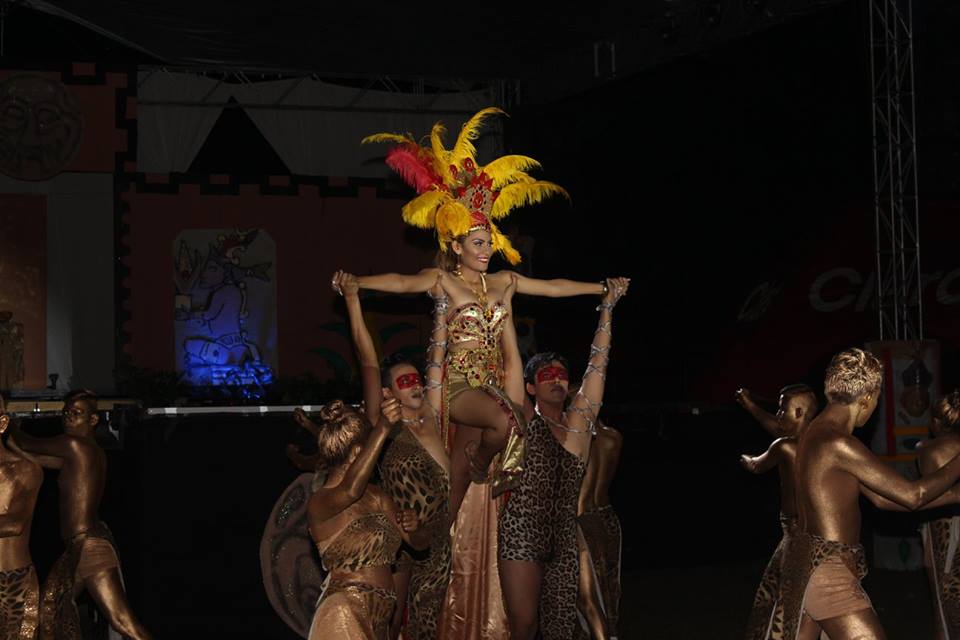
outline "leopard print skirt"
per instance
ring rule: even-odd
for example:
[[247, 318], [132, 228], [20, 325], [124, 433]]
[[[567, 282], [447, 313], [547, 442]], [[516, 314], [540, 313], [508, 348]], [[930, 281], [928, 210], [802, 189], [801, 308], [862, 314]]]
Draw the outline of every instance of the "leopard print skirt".
[[780, 521], [783, 535], [767, 565], [762, 575], [760, 583], [757, 589], [744, 636], [748, 640], [762, 640], [766, 638], [772, 614], [780, 592], [780, 583], [784, 548], [796, 526], [796, 519], [781, 514]]
[[0, 638], [7, 640], [34, 640], [38, 626], [39, 616], [39, 585], [33, 565], [7, 571], [0, 571]]
[[769, 640], [796, 640], [803, 611], [805, 593], [811, 576], [818, 566], [828, 559], [838, 558], [857, 580], [862, 580], [867, 572], [866, 559], [862, 545], [852, 545], [830, 540], [796, 529], [783, 543], [779, 596], [773, 609], [768, 636]]
[[960, 558], [957, 553], [960, 542], [960, 516], [947, 517], [925, 523], [921, 530], [928, 567], [932, 574], [936, 587], [935, 597], [939, 624], [942, 629], [943, 637], [949, 640], [960, 640]]

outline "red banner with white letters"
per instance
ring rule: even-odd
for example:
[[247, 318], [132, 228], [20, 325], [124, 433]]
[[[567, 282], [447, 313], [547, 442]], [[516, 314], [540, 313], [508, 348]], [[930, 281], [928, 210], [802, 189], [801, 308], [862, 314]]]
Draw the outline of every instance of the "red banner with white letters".
[[[766, 271], [784, 274], [779, 277], [757, 277], [756, 281], [743, 283], [744, 296], [720, 337], [707, 366], [699, 367], [690, 389], [691, 400], [731, 401], [734, 388], [746, 385], [771, 398], [783, 384], [805, 381], [821, 390], [824, 370], [833, 354], [849, 346], [861, 346], [880, 337], [876, 299], [876, 253], [872, 210], [853, 210], [838, 220], [835, 226], [804, 248], [801, 260]], [[960, 234], [960, 203], [937, 203], [924, 206], [920, 223], [923, 322], [925, 338], [939, 341], [946, 356], [960, 351], [960, 256], [955, 243]]]

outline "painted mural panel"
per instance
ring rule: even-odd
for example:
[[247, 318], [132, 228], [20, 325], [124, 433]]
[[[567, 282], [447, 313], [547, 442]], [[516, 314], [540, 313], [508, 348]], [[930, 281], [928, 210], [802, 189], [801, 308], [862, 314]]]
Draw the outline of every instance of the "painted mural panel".
[[275, 270], [276, 246], [271, 236], [261, 229], [186, 229], [177, 235], [173, 245], [174, 304], [176, 367], [185, 382], [194, 387], [228, 386], [249, 388], [254, 395], [271, 381], [277, 368], [277, 303]]

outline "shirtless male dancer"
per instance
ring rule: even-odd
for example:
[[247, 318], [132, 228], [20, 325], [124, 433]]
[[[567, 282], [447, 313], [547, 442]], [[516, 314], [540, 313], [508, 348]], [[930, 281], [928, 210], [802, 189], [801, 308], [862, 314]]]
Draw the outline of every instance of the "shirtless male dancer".
[[[123, 636], [139, 640], [150, 639], [150, 635], [133, 613], [125, 595], [114, 541], [108, 527], [99, 519], [98, 512], [106, 481], [107, 461], [105, 453], [93, 437], [99, 420], [96, 394], [87, 390], [74, 390], [65, 397], [63, 413], [64, 434], [39, 439], [14, 428], [11, 435], [16, 445], [31, 454], [59, 459], [61, 468], [58, 480], [60, 503], [60, 527], [67, 549], [54, 565], [44, 584], [41, 612], [41, 639], [81, 639], [75, 598], [84, 588], [90, 593], [112, 627]], [[40, 462], [46, 466], [44, 457]]]
[[918, 480], [910, 481], [882, 462], [859, 440], [853, 436], [853, 430], [864, 425], [875, 410], [882, 384], [883, 369], [876, 356], [854, 347], [841, 352], [832, 359], [825, 376], [826, 408], [798, 435], [795, 479], [799, 526], [785, 546], [780, 598], [775, 608], [771, 625], [771, 638], [796, 639], [801, 612], [808, 614], [832, 640], [882, 640], [886, 637], [877, 615], [859, 582], [867, 572], [863, 548], [859, 543], [861, 518], [858, 500], [861, 492], [880, 509], [912, 510], [956, 503], [960, 498], [960, 491], [951, 486], [960, 478], [960, 455], [954, 457], [938, 470]]
[[[41, 468], [33, 459], [10, 448], [7, 443], [0, 440], [0, 638], [8, 640], [33, 640], [38, 626], [39, 585], [29, 550], [29, 542], [33, 513], [43, 476]], [[2, 397], [0, 397], [0, 436], [6, 433], [10, 423]]]
[[580, 547], [580, 573], [577, 608], [583, 619], [575, 635], [576, 640], [589, 638], [616, 640], [620, 594], [621, 596], [620, 572], [622, 532], [619, 519], [611, 503], [609, 492], [619, 461], [624, 437], [615, 429], [597, 420], [597, 431], [588, 461], [578, 500], [577, 520], [583, 543]]
[[772, 415], [755, 403], [748, 389], [739, 389], [736, 393], [736, 400], [772, 435], [779, 436], [764, 453], [758, 456], [741, 455], [740, 462], [745, 469], [756, 474], [764, 473], [776, 467], [779, 474], [781, 503], [780, 520], [783, 535], [764, 571], [754, 599], [745, 634], [746, 640], [762, 640], [767, 637], [771, 617], [779, 592], [783, 550], [797, 525], [797, 510], [794, 486], [794, 476], [797, 436], [814, 418], [819, 407], [814, 391], [808, 386], [800, 383], [783, 387], [780, 393], [777, 415]]

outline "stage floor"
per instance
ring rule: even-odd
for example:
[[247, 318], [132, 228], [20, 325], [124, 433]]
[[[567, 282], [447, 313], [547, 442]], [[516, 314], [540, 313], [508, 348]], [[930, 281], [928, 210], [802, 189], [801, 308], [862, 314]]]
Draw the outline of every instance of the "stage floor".
[[[623, 618], [619, 636], [624, 639], [663, 640], [742, 640], [743, 628], [764, 563], [758, 562], [727, 564], [679, 569], [653, 570], [624, 574], [624, 600], [621, 606]], [[924, 571], [901, 572], [871, 568], [863, 584], [878, 612], [888, 637], [921, 640], [932, 638], [932, 611], [929, 591]]]

